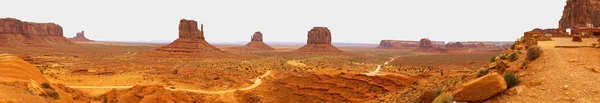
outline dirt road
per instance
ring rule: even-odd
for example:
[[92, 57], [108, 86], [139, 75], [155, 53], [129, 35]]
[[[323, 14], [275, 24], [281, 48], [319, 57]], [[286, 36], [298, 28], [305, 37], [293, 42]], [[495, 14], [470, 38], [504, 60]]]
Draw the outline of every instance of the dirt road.
[[384, 74], [378, 74], [378, 73], [383, 65], [387, 65], [390, 61], [391, 62], [397, 58], [399, 57], [395, 57], [391, 59], [392, 60], [387, 61], [383, 64], [382, 65], [378, 65], [376, 69], [375, 70], [368, 73], [364, 73], [368, 76], [372, 76], [381, 75], [386, 75]]
[[554, 48], [555, 43], [551, 41], [547, 42], [540, 42], [539, 44], [544, 53], [540, 58], [532, 62], [528, 68], [519, 72], [521, 83], [515, 87], [513, 93], [508, 92], [501, 96], [492, 99], [489, 101], [510, 102], [529, 102], [552, 103], [560, 102], [571, 103], [600, 103], [600, 89], [597, 84], [600, 83], [600, 73], [595, 72], [590, 69], [591, 67], [600, 66], [600, 49], [590, 48]]
[[[250, 90], [255, 88], [261, 85], [262, 83], [262, 79], [267, 76], [270, 75], [271, 71], [267, 71], [262, 75], [254, 79], [254, 83], [251, 85], [250, 86], [238, 89], [225, 90], [221, 91], [208, 91], [200, 90], [182, 89], [171, 89], [167, 87], [164, 88], [166, 89], [176, 91], [185, 91], [198, 93], [207, 94], [216, 94], [231, 93], [236, 91], [237, 90]], [[77, 88], [94, 89], [122, 89], [131, 88], [134, 86], [68, 86], [67, 87], [73, 88]]]

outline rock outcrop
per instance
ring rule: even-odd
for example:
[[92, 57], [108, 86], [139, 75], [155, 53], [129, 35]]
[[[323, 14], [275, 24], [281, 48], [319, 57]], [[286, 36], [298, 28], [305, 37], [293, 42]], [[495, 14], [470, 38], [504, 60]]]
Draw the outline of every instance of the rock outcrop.
[[453, 92], [453, 96], [456, 101], [473, 102], [481, 102], [488, 99], [493, 96], [494, 96], [507, 89], [507, 85], [502, 76], [497, 73], [492, 73], [476, 79], [470, 81], [464, 84], [459, 88]]
[[255, 32], [252, 36], [251, 40], [246, 46], [248, 50], [276, 50], [263, 42], [262, 33], [260, 31], [256, 31], [258, 32]]
[[78, 32], [76, 36], [72, 38], [69, 38], [70, 41], [75, 42], [94, 42], [94, 41], [87, 39], [84, 35], [84, 31], [80, 31], [82, 32]]
[[180, 20], [179, 29], [179, 38], [174, 41], [171, 43], [156, 50], [159, 51], [171, 52], [186, 53], [224, 53], [221, 50], [209, 44], [204, 38], [203, 25], [201, 25], [201, 29], [199, 31], [197, 26], [197, 22], [193, 20], [189, 20], [184, 19]]
[[446, 43], [445, 48], [463, 48], [464, 47], [462, 43], [460, 42], [451, 42], [447, 44]]
[[564, 9], [562, 17], [559, 22], [559, 28], [583, 27], [596, 27], [600, 26], [600, 0], [567, 0], [567, 3]]
[[[40, 84], [44, 82], [49, 82], [41, 73], [41, 72], [32, 65], [29, 63], [20, 58], [13, 55], [7, 54], [0, 54], [0, 78], [8, 78], [13, 79], [22, 80], [26, 81], [33, 80]], [[8, 79], [0, 79], [1, 80], [10, 80]]]
[[376, 48], [389, 49], [406, 48], [414, 48], [418, 47], [419, 42], [417, 41], [409, 41], [393, 40], [383, 40], [379, 43], [381, 44]]
[[419, 45], [420, 48], [430, 48], [434, 47], [432, 41], [427, 38], [424, 38], [420, 40]]
[[305, 52], [343, 52], [331, 44], [331, 33], [327, 27], [313, 27], [308, 33], [308, 35], [307, 44], [304, 46], [298, 49], [298, 51]]
[[73, 43], [63, 36], [63, 32], [62, 27], [56, 24], [52, 23], [42, 23], [24, 22], [17, 19], [11, 18], [0, 18], [0, 46], [45, 46], [49, 44], [71, 44]]

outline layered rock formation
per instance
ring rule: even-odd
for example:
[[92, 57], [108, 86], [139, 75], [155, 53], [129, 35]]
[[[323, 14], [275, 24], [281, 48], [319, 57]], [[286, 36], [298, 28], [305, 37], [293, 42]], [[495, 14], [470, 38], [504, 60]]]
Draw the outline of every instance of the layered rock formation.
[[447, 44], [446, 43], [445, 48], [462, 48], [465, 46], [460, 42], [451, 42]]
[[418, 47], [419, 42], [417, 41], [409, 41], [393, 40], [383, 40], [379, 43], [381, 44], [376, 48], [390, 49], [399, 48], [414, 48]]
[[94, 41], [87, 39], [84, 35], [84, 31], [80, 31], [82, 32], [78, 32], [76, 36], [72, 38], [69, 38], [70, 41], [75, 42], [94, 42]]
[[564, 9], [562, 17], [559, 22], [559, 28], [583, 27], [596, 27], [600, 26], [600, 0], [567, 0], [567, 3]]
[[[20, 58], [13, 55], [7, 54], [0, 54], [0, 78], [6, 78], [4, 79], [0, 79], [1, 80], [8, 80], [13, 79], [22, 80], [26, 81], [33, 80], [40, 84], [44, 82], [49, 82], [41, 73], [41, 72], [32, 65], [29, 63]], [[6, 79], [9, 78], [11, 79]]]
[[263, 42], [262, 33], [259, 31], [258, 31], [256, 32], [252, 35], [251, 41], [246, 45], [247, 49], [256, 50], [276, 50]]
[[298, 51], [305, 52], [343, 52], [331, 44], [331, 34], [328, 28], [326, 27], [313, 27], [308, 33], [308, 35], [307, 44], [304, 46], [298, 49]]
[[159, 51], [171, 52], [192, 53], [222, 53], [223, 51], [209, 44], [204, 38], [203, 25], [201, 25], [201, 29], [199, 31], [197, 26], [197, 22], [193, 20], [189, 20], [184, 19], [180, 20], [179, 29], [179, 38], [174, 41], [171, 43], [156, 50]]
[[427, 38], [424, 38], [420, 40], [419, 45], [420, 48], [430, 48], [434, 47], [432, 41]]
[[56, 24], [52, 23], [40, 23], [24, 22], [17, 19], [11, 18], [0, 18], [0, 46], [45, 46], [48, 44], [71, 44], [73, 43], [63, 36], [63, 32], [62, 27]]

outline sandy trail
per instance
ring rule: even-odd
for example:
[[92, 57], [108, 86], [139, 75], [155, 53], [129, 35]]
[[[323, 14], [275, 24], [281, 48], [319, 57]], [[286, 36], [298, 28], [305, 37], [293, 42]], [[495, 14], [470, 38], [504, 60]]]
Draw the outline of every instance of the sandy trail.
[[376, 69], [373, 71], [366, 73], [364, 73], [368, 76], [385, 75], [383, 74], [378, 74], [383, 65], [387, 65], [390, 61], [391, 62], [397, 58], [399, 57], [395, 57], [391, 59], [392, 60], [387, 61], [383, 64], [382, 65], [378, 65]]
[[[255, 88], [261, 85], [262, 83], [262, 79], [267, 76], [270, 75], [271, 71], [267, 71], [262, 75], [254, 79], [254, 83], [251, 85], [250, 86], [238, 89], [225, 90], [219, 91], [207, 91], [201, 90], [183, 89], [170, 89], [169, 87], [165, 87], [165, 89], [176, 91], [183, 91], [199, 93], [206, 94], [218, 94], [231, 93], [236, 91], [237, 90], [250, 90]], [[77, 88], [94, 89], [122, 89], [131, 88], [134, 86], [68, 86], [66, 87], [73, 88]]]
[[600, 102], [600, 88], [598, 88], [598, 83], [600, 83], [600, 73], [596, 73], [590, 69], [600, 65], [600, 49], [590, 48], [553, 48], [556, 44], [552, 41], [548, 41], [546, 42], [539, 42], [538, 44], [544, 52], [541, 57], [531, 63], [528, 68], [519, 72], [519, 79], [521, 82], [513, 89], [520, 89], [520, 93], [498, 97], [499, 102], [514, 102], [533, 101], [543, 103], [596, 103]]

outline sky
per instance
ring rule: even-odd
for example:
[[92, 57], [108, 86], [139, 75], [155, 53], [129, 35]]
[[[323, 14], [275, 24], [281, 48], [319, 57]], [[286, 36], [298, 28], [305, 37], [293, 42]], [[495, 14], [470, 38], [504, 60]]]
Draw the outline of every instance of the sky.
[[25, 21], [45, 23], [50, 22], [62, 25], [65, 37], [73, 37], [78, 32], [84, 30], [86, 37], [93, 40], [110, 41], [172, 41], [178, 38], [178, 24], [180, 19], [192, 19], [204, 24], [205, 37], [208, 42], [242, 42], [249, 41], [252, 34], [257, 31], [262, 31], [264, 42], [306, 42], [308, 31], [315, 26], [325, 26], [329, 28], [332, 34], [332, 43], [371, 43], [376, 44], [383, 40], [418, 40], [422, 38], [428, 38], [435, 41], [513, 41], [522, 36], [523, 32], [538, 28], [557, 28], [566, 0], [297, 0], [293, 1], [287, 0], [9, 0], [1, 3], [5, 5], [0, 6], [0, 18], [12, 17]]

